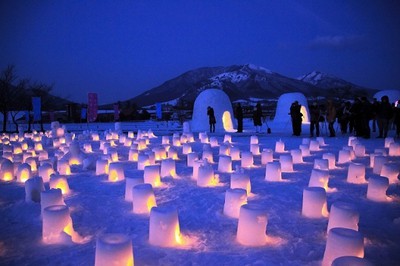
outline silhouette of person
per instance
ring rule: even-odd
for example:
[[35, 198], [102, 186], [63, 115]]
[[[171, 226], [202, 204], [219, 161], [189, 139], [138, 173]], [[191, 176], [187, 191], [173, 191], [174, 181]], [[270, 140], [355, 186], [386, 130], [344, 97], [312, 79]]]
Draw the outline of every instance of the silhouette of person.
[[243, 110], [240, 103], [237, 103], [235, 111], [235, 115], [237, 120], [238, 125], [237, 130], [238, 134], [239, 133], [243, 132]]
[[258, 102], [255, 108], [254, 107], [253, 116], [253, 123], [256, 129], [257, 134], [258, 133], [261, 132], [262, 120], [262, 113], [261, 104], [259, 103]]
[[318, 102], [313, 102], [309, 109], [310, 111], [310, 137], [313, 137], [314, 135], [314, 130], [315, 128], [316, 136], [319, 137], [320, 133], [319, 122], [321, 114], [321, 111], [317, 103]]
[[212, 107], [208, 106], [207, 109], [207, 114], [209, 118], [210, 131], [211, 133], [215, 132], [215, 128], [216, 120], [214, 113], [214, 109]]
[[293, 102], [290, 108], [290, 113], [292, 123], [293, 135], [298, 136], [300, 136], [301, 132], [302, 116], [301, 109], [301, 105], [297, 102], [299, 101], [294, 101], [296, 102]]

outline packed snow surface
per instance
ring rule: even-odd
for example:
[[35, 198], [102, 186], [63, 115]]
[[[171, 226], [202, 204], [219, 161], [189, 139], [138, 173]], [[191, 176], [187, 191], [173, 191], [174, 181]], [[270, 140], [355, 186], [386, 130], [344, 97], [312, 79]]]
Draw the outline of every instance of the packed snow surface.
[[[207, 134], [219, 143], [211, 147], [214, 163], [210, 164], [218, 176], [219, 182], [214, 187], [199, 187], [192, 177], [193, 168], [187, 166], [182, 146], [172, 146], [173, 133], [182, 137], [181, 129], [176, 128], [173, 132], [159, 125], [153, 132], [158, 138], [149, 138], [149, 144], [140, 153], [149, 153], [152, 149], [168, 146], [162, 143], [162, 136], [168, 136], [171, 147], [177, 151], [176, 169], [177, 177], [162, 177], [162, 186], [153, 188], [157, 205], [175, 208], [178, 214], [183, 243], [175, 247], [160, 247], [149, 244], [149, 215], [133, 214], [132, 203], [125, 201], [125, 181], [110, 182], [106, 174], [96, 175], [95, 167], [71, 166], [72, 174], [66, 177], [72, 194], [64, 196], [64, 200], [70, 211], [74, 229], [86, 241], [75, 243], [66, 241], [60, 244], [45, 244], [42, 240], [42, 223], [40, 203], [25, 202], [25, 185], [16, 181], [0, 181], [0, 265], [95, 265], [96, 239], [106, 233], [119, 233], [128, 236], [132, 242], [135, 265], [320, 265], [326, 244], [328, 218], [307, 218], [302, 215], [302, 192], [308, 185], [315, 158], [320, 160], [325, 153], [333, 153], [336, 159], [336, 167], [329, 170], [329, 182], [327, 192], [328, 212], [334, 202], [344, 202], [354, 204], [359, 212], [359, 230], [364, 236], [365, 258], [376, 265], [398, 265], [400, 258], [400, 190], [397, 179], [387, 190], [387, 202], [375, 202], [366, 198], [368, 183], [356, 184], [346, 182], [349, 163], [337, 164], [339, 151], [348, 146], [349, 135], [328, 138], [323, 134], [325, 145], [303, 157], [304, 163], [294, 163], [292, 172], [282, 172], [282, 182], [270, 182], [265, 180], [266, 166], [262, 164], [260, 155], [254, 155], [254, 166], [243, 169], [251, 179], [251, 192], [247, 200], [249, 204], [261, 205], [267, 212], [267, 232], [268, 240], [264, 245], [253, 247], [240, 244], [237, 240], [238, 219], [226, 217], [223, 213], [225, 193], [230, 187], [230, 173], [218, 172], [219, 151], [225, 137], [224, 133]], [[284, 152], [273, 152], [273, 159], [276, 163], [280, 157], [299, 147], [308, 136], [308, 128], [305, 124], [302, 137], [292, 137], [290, 127], [272, 127], [272, 134], [257, 134], [260, 151], [267, 149], [274, 151], [277, 141], [284, 142]], [[366, 165], [366, 179], [378, 176], [370, 166], [370, 155], [378, 149], [388, 152], [384, 139], [359, 139], [366, 152], [364, 156], [356, 157], [351, 162]], [[118, 163], [123, 165], [126, 178], [143, 178], [144, 170], [138, 170], [138, 163], [128, 160], [130, 147], [116, 140], [112, 151], [118, 152]], [[83, 155], [94, 160], [105, 156], [100, 147], [101, 141], [112, 142], [104, 139], [111, 131], [98, 130], [100, 140], [93, 140], [93, 132], [75, 132], [75, 139], [83, 150], [85, 144], [90, 143], [94, 152]], [[242, 152], [250, 152], [250, 139], [254, 134], [251, 121], [245, 121], [245, 133], [230, 133], [232, 144]], [[53, 147], [53, 139], [43, 136], [41, 142], [51, 160], [59, 150]], [[200, 142], [198, 133], [194, 133], [194, 142], [188, 143], [201, 159], [205, 144]], [[387, 161], [399, 165], [400, 156], [387, 156]], [[235, 159], [232, 164], [233, 170], [242, 163]], [[119, 139], [127, 137], [127, 133], [119, 132]], [[34, 141], [27, 139], [27, 143], [32, 147]], [[133, 142], [138, 141], [136, 133]], [[44, 186], [49, 190], [49, 183]]]

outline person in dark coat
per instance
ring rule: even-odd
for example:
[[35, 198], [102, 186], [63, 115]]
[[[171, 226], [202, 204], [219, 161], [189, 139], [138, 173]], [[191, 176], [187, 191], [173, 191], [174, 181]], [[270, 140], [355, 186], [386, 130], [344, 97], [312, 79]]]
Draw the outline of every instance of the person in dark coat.
[[235, 110], [235, 114], [237, 121], [238, 124], [237, 131], [239, 133], [243, 132], [243, 110], [240, 103], [237, 103]]
[[389, 126], [389, 122], [392, 117], [393, 113], [393, 110], [391, 104], [389, 103], [389, 99], [386, 95], [381, 97], [381, 101], [377, 109], [377, 111], [376, 115], [379, 132], [378, 138], [386, 138], [388, 133]]
[[301, 105], [297, 102], [299, 101], [294, 101], [296, 102], [293, 102], [290, 108], [290, 113], [292, 123], [293, 135], [298, 136], [300, 136], [301, 132], [302, 116], [301, 109]]
[[261, 105], [262, 104], [258, 103], [257, 104], [253, 111], [253, 122], [257, 133], [261, 132], [262, 120], [262, 110]]
[[328, 123], [329, 135], [329, 137], [335, 137], [336, 133], [334, 128], [334, 124], [336, 120], [336, 109], [331, 99], [328, 99], [327, 103], [326, 112], [326, 119]]
[[209, 118], [210, 131], [211, 133], [215, 132], [215, 128], [216, 120], [214, 113], [214, 109], [212, 107], [208, 106], [207, 109], [207, 114]]
[[400, 137], [400, 98], [397, 102], [397, 104], [394, 109], [394, 123], [396, 127], [396, 139], [399, 139]]
[[320, 133], [319, 122], [321, 114], [321, 111], [317, 103], [318, 102], [313, 102], [313, 104], [309, 107], [310, 115], [310, 137], [314, 137], [314, 130], [315, 128], [316, 136], [319, 137]]

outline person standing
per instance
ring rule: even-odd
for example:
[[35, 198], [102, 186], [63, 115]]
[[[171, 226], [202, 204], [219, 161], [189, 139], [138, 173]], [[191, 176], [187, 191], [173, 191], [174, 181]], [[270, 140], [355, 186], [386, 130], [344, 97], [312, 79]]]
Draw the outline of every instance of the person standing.
[[386, 95], [381, 97], [381, 102], [378, 107], [376, 115], [379, 133], [378, 137], [376, 138], [386, 138], [388, 133], [389, 127], [389, 122], [392, 117], [393, 113], [393, 110], [391, 104], [389, 103], [389, 99]]
[[328, 121], [329, 137], [335, 137], [335, 132], [334, 125], [336, 118], [336, 109], [331, 99], [330, 98], [327, 102], [327, 106], [326, 113], [327, 111], [326, 117], [327, 123]]
[[310, 137], [314, 137], [314, 129], [315, 127], [316, 137], [319, 137], [320, 133], [319, 122], [321, 114], [321, 111], [317, 103], [318, 102], [313, 102], [313, 103], [310, 107]]
[[210, 132], [213, 133], [215, 132], [215, 128], [216, 120], [214, 113], [214, 109], [212, 107], [208, 106], [207, 109], [207, 114], [209, 118]]
[[395, 105], [394, 112], [394, 123], [396, 127], [396, 134], [395, 138], [398, 139], [400, 138], [400, 98], [397, 102], [397, 105]]
[[237, 103], [235, 110], [235, 114], [237, 121], [238, 125], [237, 130], [238, 133], [242, 133], [243, 131], [243, 110], [240, 103]]
[[253, 122], [257, 133], [261, 132], [262, 120], [262, 110], [261, 105], [262, 104], [258, 103], [257, 104], [253, 111]]
[[301, 110], [301, 105], [297, 102], [299, 101], [294, 101], [296, 102], [293, 102], [290, 108], [290, 113], [289, 113], [291, 117], [293, 131], [293, 135], [298, 136], [300, 136], [301, 132], [302, 115]]

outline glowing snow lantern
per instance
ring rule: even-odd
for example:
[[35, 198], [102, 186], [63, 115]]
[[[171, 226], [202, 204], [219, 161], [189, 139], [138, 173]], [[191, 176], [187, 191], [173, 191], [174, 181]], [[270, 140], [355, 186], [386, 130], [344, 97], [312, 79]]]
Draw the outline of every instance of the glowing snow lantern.
[[369, 167], [372, 168], [374, 167], [374, 162], [375, 156], [379, 156], [383, 154], [377, 153], [371, 153], [369, 157], [370, 160]]
[[351, 154], [349, 150], [343, 150], [343, 149], [339, 151], [338, 158], [338, 164], [342, 164], [347, 163], [351, 161]]
[[302, 153], [300, 149], [294, 149], [290, 151], [290, 155], [292, 156], [293, 163], [295, 164], [299, 164], [303, 163], [303, 158]]
[[386, 148], [390, 148], [390, 145], [393, 143], [395, 143], [394, 138], [390, 137], [386, 137], [384, 141], [384, 147]]
[[43, 192], [45, 188], [44, 187], [43, 180], [41, 177], [37, 176], [38, 177], [29, 178], [31, 179], [26, 180], [25, 185], [25, 201], [28, 202], [40, 202], [40, 197], [42, 190]]
[[359, 184], [364, 183], [366, 182], [365, 178], [365, 174], [366, 168], [364, 164], [358, 163], [350, 163], [348, 167], [347, 182], [352, 183]]
[[322, 264], [322, 266], [330, 266], [335, 259], [339, 257], [346, 256], [354, 256], [362, 258], [364, 257], [364, 242], [363, 235], [359, 232], [351, 229], [343, 228], [334, 228], [329, 231], [326, 243]]
[[130, 149], [129, 152], [128, 156], [128, 160], [131, 161], [137, 162], [138, 160], [138, 150], [134, 149]]
[[275, 145], [275, 152], [280, 153], [281, 153], [285, 152], [285, 143], [281, 140], [280, 140], [276, 142]]
[[239, 215], [237, 233], [237, 240], [240, 244], [248, 246], [261, 246], [266, 244], [267, 238], [266, 231], [268, 220], [267, 216], [267, 212], [265, 208], [259, 205], [247, 204], [241, 206]]
[[203, 150], [202, 156], [202, 160], [206, 160], [210, 163], [214, 163], [213, 155], [212, 150]]
[[198, 179], [198, 175], [200, 166], [202, 166], [203, 165], [205, 161], [201, 160], [195, 160], [193, 163], [192, 179], [196, 180]]
[[247, 194], [245, 189], [237, 188], [231, 188], [226, 191], [225, 196], [224, 208], [223, 211], [224, 215], [228, 216], [232, 218], [239, 218], [240, 209], [242, 205], [247, 204]]
[[96, 175], [108, 174], [109, 172], [109, 161], [104, 159], [98, 159], [96, 162]]
[[317, 158], [315, 159], [314, 160], [314, 164], [313, 168], [316, 169], [325, 170], [329, 170], [329, 161], [326, 159]]
[[70, 175], [71, 173], [71, 169], [68, 161], [64, 159], [62, 159], [58, 161], [57, 166], [57, 172], [62, 175]]
[[226, 143], [227, 142], [228, 143], [232, 143], [232, 140], [231, 135], [227, 134], [225, 134], [224, 137], [223, 142]]
[[123, 145], [124, 143], [124, 147], [131, 147], [132, 143], [133, 143], [133, 139], [131, 138], [127, 138], [129, 137], [125, 138]]
[[132, 202], [132, 188], [137, 185], [139, 184], [143, 184], [144, 182], [144, 178], [142, 177], [126, 177], [125, 180], [125, 200], [129, 202]]
[[211, 147], [218, 147], [219, 146], [218, 141], [216, 137], [211, 137], [210, 139], [210, 143]]
[[187, 138], [187, 142], [191, 142], [189, 143], [195, 142], [194, 138], [193, 133], [185, 133], [185, 134]]
[[254, 135], [253, 134], [250, 138], [250, 144], [258, 144], [259, 143], [258, 136]]
[[138, 170], [144, 170], [145, 166], [151, 165], [150, 164], [149, 156], [146, 154], [140, 153], [138, 157], [138, 159], [137, 166]]
[[188, 153], [187, 156], [187, 166], [189, 167], [193, 167], [195, 159], [196, 160], [198, 160], [198, 154], [194, 152], [190, 152], [192, 153]]
[[346, 146], [342, 148], [344, 150], [348, 150], [350, 153], [350, 160], [352, 160], [356, 159], [355, 153], [353, 147], [351, 146]]
[[226, 143], [222, 144], [221, 144], [219, 148], [219, 155], [225, 155], [229, 156], [230, 155], [230, 151], [231, 147], [230, 144], [224, 144]]
[[327, 190], [328, 186], [329, 176], [329, 172], [325, 170], [316, 169], [312, 169], [310, 178], [308, 186], [311, 187], [321, 187]]
[[0, 171], [1, 179], [1, 180], [6, 181], [12, 181], [14, 178], [14, 166], [13, 162], [8, 159], [4, 159], [1, 163]]
[[96, 242], [95, 262], [95, 266], [107, 266], [111, 265], [132, 266], [134, 265], [134, 260], [132, 242], [126, 235], [120, 234], [106, 234], [99, 237]]
[[153, 207], [150, 212], [149, 231], [149, 240], [150, 244], [163, 247], [173, 247], [182, 244], [182, 239], [181, 235], [177, 210], [172, 208], [164, 207]]
[[175, 160], [178, 160], [179, 159], [178, 155], [178, 151], [176, 149], [172, 148], [170, 148], [167, 153], [168, 154], [168, 158]]
[[13, 146], [13, 153], [14, 155], [18, 154], [22, 154], [23, 150], [22, 151], [22, 147], [20, 143], [14, 143]]
[[376, 174], [380, 175], [381, 173], [382, 168], [384, 164], [388, 162], [388, 161], [387, 157], [383, 156], [375, 156], [374, 158], [374, 162], [373, 173]]
[[281, 166], [280, 162], [271, 162], [266, 164], [266, 168], [265, 179], [267, 181], [271, 181], [273, 182], [278, 181], [282, 181]]
[[118, 154], [117, 150], [113, 149], [110, 149], [108, 153], [110, 156], [112, 162], [118, 162], [119, 160]]
[[176, 164], [174, 160], [172, 159], [166, 159], [161, 161], [161, 171], [160, 173], [162, 178], [165, 177], [171, 177], [175, 178], [177, 177], [176, 170]]
[[389, 149], [389, 156], [400, 156], [400, 143], [396, 143], [392, 142], [391, 144], [390, 142]]
[[61, 189], [62, 194], [64, 195], [68, 195], [70, 192], [70, 190], [68, 182], [66, 177], [54, 174], [50, 177], [49, 185], [50, 189]]
[[293, 160], [291, 155], [287, 154], [284, 154], [280, 155], [279, 161], [281, 165], [281, 171], [284, 172], [293, 172]]
[[219, 182], [218, 178], [219, 177], [214, 175], [214, 171], [212, 165], [205, 163], [206, 164], [200, 166], [198, 169], [197, 185], [201, 187], [209, 187], [214, 186]]
[[230, 154], [231, 158], [233, 161], [237, 161], [240, 160], [240, 149], [237, 147], [231, 147], [230, 150]]
[[336, 161], [335, 154], [331, 153], [325, 153], [322, 155], [322, 159], [324, 159], [328, 160], [328, 166], [330, 170], [333, 169], [335, 169], [336, 165], [335, 164]]
[[166, 159], [167, 157], [167, 153], [165, 148], [163, 147], [155, 147], [157, 148], [153, 148], [152, 151], [153, 151], [155, 156], [155, 160], [159, 161], [163, 159]]
[[258, 155], [262, 154], [260, 152], [260, 148], [259, 144], [250, 144], [250, 152], [254, 155]]
[[218, 171], [224, 173], [231, 173], [232, 171], [232, 161], [230, 156], [221, 155], [219, 156], [218, 167]]
[[137, 145], [138, 143], [138, 150], [143, 150], [147, 148], [146, 139], [139, 139]]
[[358, 140], [357, 137], [353, 136], [349, 136], [347, 145], [350, 146], [351, 146], [354, 141]]
[[320, 150], [319, 143], [317, 140], [311, 140], [309, 146], [310, 151], [318, 151]]
[[50, 176], [54, 173], [54, 170], [51, 164], [49, 163], [44, 163], [44, 164], [39, 166], [38, 173], [39, 171], [39, 176], [41, 176], [42, 177], [44, 182], [48, 182], [50, 180]]
[[301, 149], [302, 155], [303, 157], [308, 156], [310, 156], [311, 155], [309, 147], [309, 145], [303, 144], [302, 143], [299, 147], [300, 151]]
[[209, 141], [208, 136], [206, 132], [199, 132], [199, 138], [201, 143], [209, 143]]
[[302, 215], [309, 218], [321, 218], [326, 217], [328, 216], [327, 205], [327, 201], [326, 192], [324, 188], [320, 187], [306, 187], [303, 191], [302, 211]]
[[124, 169], [124, 165], [120, 163], [117, 163], [113, 162], [109, 164], [109, 166], [108, 181], [115, 182], [120, 181], [125, 179]]
[[172, 141], [172, 145], [176, 147], [180, 147], [181, 145], [180, 137], [173, 137]]
[[162, 144], [165, 145], [169, 145], [170, 143], [170, 141], [169, 136], [162, 136]]
[[39, 154], [39, 161], [49, 160], [47, 159], [49, 159], [48, 152], [44, 150], [42, 151], [40, 151]]
[[386, 163], [384, 164], [383, 165], [380, 174], [380, 176], [386, 177], [389, 179], [389, 183], [392, 184], [396, 183], [400, 180], [398, 180], [400, 166], [396, 163]]
[[157, 206], [155, 197], [153, 189], [151, 184], [150, 184], [144, 183], [146, 184], [139, 184], [133, 187], [132, 190], [132, 198], [133, 212], [137, 214], [149, 214], [152, 208]]
[[273, 162], [273, 153], [272, 149], [263, 149], [262, 153], [261, 154], [261, 161], [262, 165], [265, 165], [270, 162]]
[[192, 148], [190, 144], [186, 143], [182, 145], [182, 154], [187, 155], [187, 154], [192, 152]]
[[146, 183], [150, 184], [154, 187], [159, 187], [161, 184], [160, 169], [160, 165], [149, 165], [144, 167], [144, 183]]
[[41, 213], [43, 216], [44, 209], [49, 206], [56, 205], [65, 205], [63, 198], [61, 189], [49, 189], [51, 190], [46, 190], [41, 192], [41, 203], [40, 201], [41, 207]]
[[22, 182], [23, 183], [30, 178], [31, 178], [32, 174], [31, 168], [29, 164], [25, 163], [24, 163], [20, 165], [19, 165], [17, 170], [16, 177], [18, 182]]
[[88, 153], [92, 153], [93, 151], [91, 143], [84, 143], [84, 146], [83, 147], [85, 152]]
[[180, 136], [180, 140], [181, 144], [186, 144], [188, 141], [188, 139], [186, 135], [184, 134]]
[[245, 168], [249, 168], [254, 166], [254, 161], [253, 154], [250, 152], [245, 151], [241, 153], [241, 167]]
[[386, 192], [389, 186], [389, 180], [387, 177], [379, 176], [373, 176], [368, 179], [368, 181], [367, 198], [374, 201], [381, 202], [386, 202], [388, 199]]
[[355, 206], [355, 205], [348, 203], [338, 201], [340, 202], [334, 202], [331, 207], [329, 220], [328, 222], [327, 231], [329, 232], [332, 228], [336, 228], [336, 227], [352, 229], [353, 230], [358, 231], [359, 215], [359, 214]]
[[36, 142], [35, 141], [34, 146], [35, 151], [42, 151], [43, 150], [43, 146], [41, 142]]
[[362, 157], [366, 156], [366, 150], [365, 146], [361, 144], [357, 144], [354, 149], [354, 150], [356, 157]]
[[335, 266], [350, 266], [348, 265], [355, 266], [373, 266], [373, 264], [369, 261], [367, 259], [354, 256], [342, 256], [333, 260], [332, 264], [330, 265]]
[[231, 174], [230, 181], [230, 187], [231, 189], [238, 188], [245, 189], [248, 195], [251, 191], [251, 184], [249, 175], [243, 172], [244, 171], [237, 170], [237, 171]]

